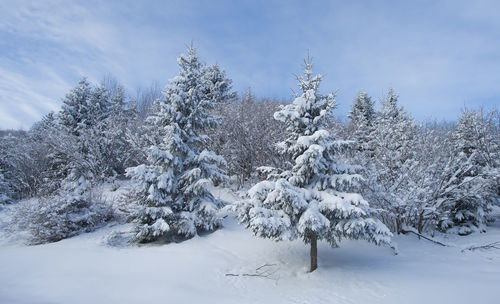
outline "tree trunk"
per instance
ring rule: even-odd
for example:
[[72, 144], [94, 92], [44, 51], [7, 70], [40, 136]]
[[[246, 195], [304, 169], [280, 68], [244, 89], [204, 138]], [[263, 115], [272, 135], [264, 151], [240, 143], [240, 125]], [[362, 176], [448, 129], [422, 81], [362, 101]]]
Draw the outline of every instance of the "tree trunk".
[[[419, 215], [418, 227], [417, 227], [419, 235], [420, 233], [421, 235], [423, 228], [423, 215], [424, 211], [422, 211]], [[420, 240], [420, 235], [419, 238]]]
[[310, 241], [311, 246], [310, 251], [311, 264], [310, 265], [310, 272], [313, 272], [316, 268], [317, 270], [317, 240], [316, 236], [312, 236]]

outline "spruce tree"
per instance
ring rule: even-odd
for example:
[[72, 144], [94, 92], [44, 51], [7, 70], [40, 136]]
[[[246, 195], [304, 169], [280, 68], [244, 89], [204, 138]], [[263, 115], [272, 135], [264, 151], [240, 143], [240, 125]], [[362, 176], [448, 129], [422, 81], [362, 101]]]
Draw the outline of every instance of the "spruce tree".
[[108, 88], [104, 85], [93, 86], [86, 78], [82, 78], [79, 82], [77, 86], [72, 89], [64, 98], [62, 108], [58, 115], [59, 124], [65, 128], [67, 132], [75, 136], [79, 136], [85, 131], [106, 119], [109, 115], [119, 107], [123, 105], [123, 91], [119, 91], [115, 94], [111, 94]]
[[81, 129], [86, 127], [89, 123], [89, 114], [90, 110], [88, 102], [92, 93], [92, 87], [86, 78], [82, 78], [79, 82], [77, 86], [72, 89], [64, 98], [62, 108], [58, 115], [59, 123], [64, 126], [68, 133], [77, 136], [80, 134]]
[[310, 246], [311, 260], [310, 271], [317, 269], [317, 240], [327, 241], [332, 247], [336, 247], [342, 239], [365, 239], [376, 244], [389, 243], [392, 235], [388, 229], [378, 220], [370, 217], [371, 211], [369, 205], [357, 191], [361, 176], [356, 173], [357, 167], [344, 162], [342, 153], [350, 147], [351, 142], [335, 138], [324, 127], [336, 104], [334, 94], [322, 95], [318, 91], [322, 76], [312, 76], [312, 62], [308, 59], [305, 63], [305, 75], [298, 78], [299, 86], [301, 93], [296, 95], [293, 103], [282, 107], [273, 116], [286, 125], [288, 137], [278, 144], [281, 153], [288, 156], [292, 162], [291, 169], [271, 174], [268, 179], [253, 186], [248, 193], [249, 200], [237, 203], [231, 207], [237, 214], [239, 220], [257, 236], [279, 240], [292, 240], [300, 238]]
[[498, 155], [491, 153], [495, 150], [492, 146], [495, 142], [494, 134], [488, 129], [492, 126], [486, 119], [482, 112], [464, 110], [456, 127], [452, 134], [452, 144], [453, 144], [451, 161], [446, 168], [448, 173], [446, 203], [447, 216], [441, 223], [441, 228], [454, 228], [460, 234], [468, 234], [474, 231], [485, 231], [488, 216], [496, 196], [496, 180], [500, 175], [495, 165]]
[[412, 198], [406, 196], [411, 189], [409, 173], [415, 165], [415, 151], [414, 146], [417, 135], [417, 128], [413, 120], [398, 103], [398, 96], [391, 88], [383, 101], [381, 110], [377, 114], [377, 119], [373, 135], [373, 156], [368, 167], [370, 171], [366, 183], [371, 189], [370, 199], [376, 202], [377, 206], [386, 210], [384, 222], [394, 231], [400, 233], [403, 226], [407, 225], [408, 213], [412, 211], [413, 206], [411, 204]]
[[348, 117], [350, 119], [348, 127], [352, 139], [356, 141], [358, 151], [367, 152], [373, 149], [373, 132], [375, 127], [376, 115], [374, 108], [374, 102], [368, 94], [364, 91], [360, 91], [354, 100], [350, 111]]
[[162, 142], [149, 148], [147, 164], [127, 169], [127, 175], [137, 183], [132, 193], [140, 207], [134, 215], [136, 226], [136, 239], [140, 242], [147, 242], [161, 239], [172, 240], [189, 238], [200, 232], [214, 230], [220, 226], [221, 220], [217, 210], [223, 205], [221, 201], [213, 197], [209, 190], [211, 184], [220, 182], [226, 177], [221, 170], [225, 163], [223, 158], [206, 149], [208, 138], [204, 133], [210, 128], [215, 127], [217, 121], [209, 112], [215, 104], [231, 97], [231, 81], [225, 77], [225, 73], [217, 65], [206, 66], [198, 59], [195, 49], [191, 47], [178, 58], [179, 75], [172, 79], [163, 94], [163, 98], [156, 101], [154, 111], [147, 119], [149, 125], [153, 128], [157, 128], [163, 136]]

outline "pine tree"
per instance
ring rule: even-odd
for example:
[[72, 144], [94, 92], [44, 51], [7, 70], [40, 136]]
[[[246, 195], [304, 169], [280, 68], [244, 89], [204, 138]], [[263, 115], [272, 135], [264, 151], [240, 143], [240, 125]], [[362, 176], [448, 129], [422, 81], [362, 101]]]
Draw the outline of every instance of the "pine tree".
[[385, 99], [382, 103], [382, 108], [378, 114], [378, 119], [376, 122], [376, 129], [374, 135], [376, 139], [376, 149], [379, 149], [382, 155], [383, 151], [389, 153], [387, 157], [391, 158], [391, 163], [392, 161], [396, 167], [412, 157], [412, 140], [414, 140], [416, 136], [416, 126], [413, 120], [398, 103], [399, 96], [394, 93], [393, 89], [390, 89]]
[[[126, 167], [137, 165], [132, 154], [137, 152], [126, 139], [126, 131], [128, 127], [136, 123], [137, 117], [134, 109], [125, 109], [125, 92], [116, 80], [109, 80], [96, 86], [92, 85], [84, 77], [76, 87], [69, 92], [64, 99], [62, 109], [58, 114], [57, 136], [52, 138], [54, 143], [50, 144], [57, 149], [53, 155], [60, 166], [58, 174], [64, 178], [75, 169], [86, 175], [90, 173], [91, 178], [100, 180], [124, 173]], [[61, 140], [63, 137], [66, 142], [76, 142], [74, 146], [69, 146]]]
[[345, 163], [341, 153], [350, 147], [351, 142], [334, 138], [325, 128], [325, 124], [335, 106], [334, 94], [323, 95], [318, 93], [322, 75], [312, 76], [312, 60], [305, 61], [305, 75], [298, 78], [301, 94], [296, 95], [293, 103], [282, 107], [273, 115], [276, 119], [286, 124], [288, 135], [286, 139], [278, 144], [281, 153], [289, 156], [293, 163], [293, 167], [280, 173], [271, 174], [268, 179], [253, 186], [248, 192], [249, 200], [237, 203], [231, 208], [236, 211], [239, 219], [258, 236], [278, 240], [292, 240], [300, 238], [311, 247], [311, 272], [317, 268], [317, 240], [325, 240], [335, 248], [343, 238], [356, 239], [362, 238], [377, 244], [390, 243], [391, 232], [379, 221], [370, 217], [371, 210], [368, 204], [359, 193], [355, 192], [361, 176], [356, 173], [356, 167]]
[[452, 158], [446, 169], [448, 173], [446, 199], [447, 216], [441, 223], [441, 228], [456, 227], [458, 234], [468, 234], [476, 230], [484, 231], [492, 205], [496, 195], [496, 180], [500, 174], [495, 166], [497, 155], [490, 153], [495, 150], [491, 145], [495, 143], [494, 134], [488, 129], [492, 126], [486, 119], [482, 112], [464, 110], [456, 127], [452, 134]]
[[83, 132], [106, 119], [112, 112], [123, 105], [123, 91], [118, 89], [116, 93], [112, 95], [107, 87], [103, 84], [94, 87], [86, 78], [82, 78], [79, 82], [77, 86], [72, 89], [64, 98], [62, 108], [58, 115], [60, 125], [64, 126], [68, 132], [73, 135], [78, 136]]
[[374, 108], [374, 102], [368, 94], [364, 91], [360, 91], [354, 100], [350, 111], [348, 117], [350, 119], [348, 128], [350, 132], [350, 137], [357, 142], [359, 152], [360, 151], [368, 151], [373, 149], [373, 133], [376, 121], [376, 114]]
[[101, 227], [113, 218], [114, 214], [112, 208], [99, 197], [94, 195], [90, 190], [91, 186], [85, 176], [81, 172], [73, 171], [69, 175], [62, 183], [61, 187], [56, 195], [41, 197], [39, 199], [26, 201], [17, 204], [13, 210], [13, 216], [12, 223], [13, 227], [20, 230], [29, 232], [29, 244], [39, 244], [57, 241], [77, 235], [83, 232], [89, 232]]
[[411, 197], [407, 197], [410, 187], [409, 173], [415, 165], [414, 145], [417, 134], [417, 128], [414, 122], [398, 103], [399, 96], [391, 89], [382, 104], [382, 108], [377, 114], [377, 119], [373, 133], [373, 156], [368, 166], [367, 180], [365, 184], [371, 189], [369, 197], [377, 206], [386, 210], [384, 217], [384, 223], [394, 231], [399, 233], [403, 227], [408, 224], [408, 214], [413, 207], [410, 203]]
[[225, 177], [221, 169], [224, 165], [224, 159], [205, 148], [208, 138], [204, 133], [210, 128], [215, 127], [217, 121], [209, 112], [215, 104], [231, 97], [230, 91], [231, 83], [217, 65], [206, 66], [200, 62], [193, 47], [189, 47], [187, 53], [178, 57], [179, 75], [172, 79], [164, 92], [164, 98], [156, 101], [153, 113], [147, 119], [149, 125], [160, 130], [164, 137], [162, 142], [149, 148], [147, 164], [127, 169], [127, 173], [136, 183], [133, 195], [140, 207], [134, 216], [136, 223], [136, 239], [141, 242], [148, 242], [163, 238], [170, 240], [190, 238], [199, 232], [214, 230], [220, 226], [221, 219], [217, 213], [223, 203], [212, 196], [208, 188], [211, 184], [221, 182]]
[[102, 178], [111, 177], [124, 174], [127, 167], [137, 165], [136, 158], [137, 151], [127, 140], [127, 129], [132, 128], [137, 123], [138, 117], [135, 107], [126, 106], [125, 95], [123, 87], [114, 80], [109, 88], [103, 84], [95, 88], [92, 94], [93, 98], [92, 103], [95, 114], [91, 115], [95, 121], [93, 122], [91, 127], [84, 132], [85, 147], [90, 158], [94, 159], [94, 163], [98, 168], [94, 174]]
[[60, 124], [66, 128], [68, 132], [76, 136], [80, 135], [80, 130], [88, 125], [89, 121], [89, 112], [90, 112], [88, 99], [90, 99], [92, 89], [90, 84], [86, 78], [82, 78], [79, 82], [77, 86], [72, 89], [64, 98], [62, 108], [58, 116]]
[[[102, 121], [106, 119], [115, 108], [111, 101], [111, 95], [108, 89], [103, 85], [99, 85], [92, 88], [89, 99], [87, 101], [88, 115], [86, 119], [85, 124], [87, 127], [91, 127]], [[117, 99], [116, 102], [120, 102]]]

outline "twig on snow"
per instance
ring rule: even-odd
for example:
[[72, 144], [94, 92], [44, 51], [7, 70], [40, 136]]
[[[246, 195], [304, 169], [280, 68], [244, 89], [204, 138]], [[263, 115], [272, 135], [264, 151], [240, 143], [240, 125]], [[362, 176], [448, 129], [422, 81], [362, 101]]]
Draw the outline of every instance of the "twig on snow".
[[260, 277], [264, 278], [273, 279], [275, 279], [271, 277], [279, 270], [279, 268], [270, 270], [265, 267], [269, 267], [276, 266], [276, 264], [267, 264], [267, 263], [255, 269], [255, 273], [244, 273], [240, 274], [230, 273], [226, 273], [225, 276], [238, 277], [238, 276], [247, 277]]
[[482, 249], [500, 249], [500, 241], [497, 241], [492, 243], [479, 246], [472, 246], [465, 248], [460, 251], [464, 252], [466, 250], [475, 251], [473, 250]]
[[263, 268], [266, 267], [276, 266], [276, 264], [265, 264], [261, 266], [257, 268], [256, 267], [256, 271], [258, 271]]

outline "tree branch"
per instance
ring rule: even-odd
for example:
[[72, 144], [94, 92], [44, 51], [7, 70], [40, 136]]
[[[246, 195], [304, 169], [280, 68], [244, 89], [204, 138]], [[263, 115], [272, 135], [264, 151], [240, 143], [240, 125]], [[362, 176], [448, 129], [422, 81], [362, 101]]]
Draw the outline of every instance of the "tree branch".
[[401, 230], [402, 233], [412, 233], [427, 240], [439, 245], [446, 247], [451, 247], [451, 246], [436, 240], [430, 237], [425, 236], [410, 228], [411, 227], [406, 227]]
[[473, 250], [482, 249], [500, 249], [500, 241], [497, 241], [489, 244], [478, 246], [472, 246], [465, 248], [460, 251], [464, 252], [466, 250], [475, 251]]

